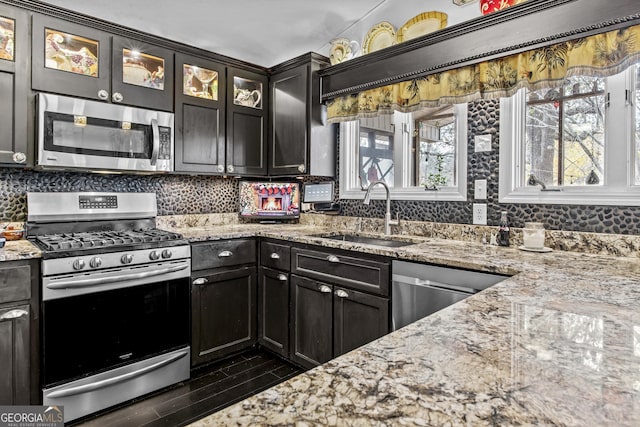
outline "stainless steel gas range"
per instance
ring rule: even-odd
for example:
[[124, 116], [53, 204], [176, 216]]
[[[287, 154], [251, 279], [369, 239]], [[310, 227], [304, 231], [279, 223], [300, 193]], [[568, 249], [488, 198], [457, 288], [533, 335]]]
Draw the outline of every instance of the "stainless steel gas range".
[[42, 249], [42, 356], [43, 405], [64, 405], [67, 422], [189, 378], [190, 372], [189, 321], [190, 287], [190, 245], [178, 234], [158, 229], [154, 225], [157, 211], [155, 193], [28, 193], [27, 238]]

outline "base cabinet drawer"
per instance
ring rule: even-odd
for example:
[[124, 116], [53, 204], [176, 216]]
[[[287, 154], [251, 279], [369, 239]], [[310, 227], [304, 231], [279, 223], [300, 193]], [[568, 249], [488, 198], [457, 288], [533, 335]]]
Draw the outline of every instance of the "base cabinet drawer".
[[245, 264], [255, 264], [257, 260], [256, 241], [253, 239], [234, 239], [230, 240], [208, 241], [204, 242], [192, 243], [191, 247], [192, 261], [192, 271], [231, 266]]
[[256, 308], [257, 300], [257, 274], [256, 267], [248, 267], [243, 267], [192, 273], [192, 366], [203, 364], [252, 346], [257, 342]]
[[383, 296], [389, 296], [389, 277], [390, 271], [389, 262], [383, 262], [356, 256], [347, 255], [342, 252], [334, 252], [314, 250], [294, 247], [291, 251], [291, 273], [354, 289], [363, 291]]
[[289, 271], [290, 267], [290, 244], [283, 244], [267, 241], [262, 241], [260, 249], [260, 265], [283, 271]]

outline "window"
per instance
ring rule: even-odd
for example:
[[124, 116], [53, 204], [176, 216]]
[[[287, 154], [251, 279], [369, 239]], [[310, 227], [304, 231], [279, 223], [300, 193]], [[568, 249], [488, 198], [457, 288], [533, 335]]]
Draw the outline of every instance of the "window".
[[[423, 109], [412, 113], [396, 113], [342, 123], [340, 141], [340, 198], [359, 199], [364, 197], [361, 185], [365, 187], [377, 180], [382, 180], [389, 185], [392, 199], [399, 200], [423, 200], [466, 201], [467, 103]], [[383, 198], [385, 190], [376, 186], [373, 198]]]
[[574, 76], [566, 79], [561, 88], [532, 90], [522, 89], [512, 97], [501, 99], [500, 150], [500, 203], [592, 204], [615, 205], [640, 205], [640, 111], [637, 104], [640, 99], [639, 66], [635, 65], [624, 72], [607, 78], [588, 76]]

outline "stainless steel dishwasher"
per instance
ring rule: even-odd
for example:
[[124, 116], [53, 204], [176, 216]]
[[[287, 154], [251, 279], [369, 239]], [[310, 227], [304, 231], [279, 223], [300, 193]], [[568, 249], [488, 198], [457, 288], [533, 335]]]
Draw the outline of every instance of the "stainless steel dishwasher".
[[396, 330], [408, 324], [438, 311], [485, 289], [509, 277], [508, 276], [460, 269], [401, 261], [392, 261], [392, 330]]

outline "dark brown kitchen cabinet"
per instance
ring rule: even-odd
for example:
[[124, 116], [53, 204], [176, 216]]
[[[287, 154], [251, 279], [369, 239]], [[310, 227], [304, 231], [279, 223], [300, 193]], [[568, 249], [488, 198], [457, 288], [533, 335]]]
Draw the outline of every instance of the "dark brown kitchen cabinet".
[[256, 262], [257, 258], [256, 243], [254, 239], [234, 239], [192, 243], [192, 342], [191, 348], [192, 356], [192, 366], [204, 364], [252, 346], [257, 343], [257, 273]]
[[39, 323], [38, 294], [39, 272], [36, 262], [26, 261], [0, 262], [0, 366], [4, 367], [0, 371], [0, 405], [29, 405], [39, 403]]
[[29, 109], [28, 105], [29, 75], [28, 67], [30, 55], [30, 45], [28, 40], [29, 28], [29, 19], [25, 11], [5, 5], [0, 5], [0, 130], [0, 166], [32, 166], [34, 160], [33, 151], [28, 141]]
[[290, 357], [292, 361], [308, 368], [314, 367], [330, 360], [333, 356], [333, 328], [332, 319], [333, 307], [332, 286], [312, 279], [291, 275], [291, 300]]
[[0, 405], [27, 405], [30, 401], [30, 366], [29, 362], [30, 318], [31, 318], [29, 305], [20, 305], [16, 306], [0, 306], [0, 364], [4, 367], [0, 372]]
[[333, 328], [334, 332], [333, 349], [334, 357], [341, 355], [389, 333], [389, 299], [335, 286], [334, 291], [334, 302], [333, 311], [334, 321]]
[[360, 292], [292, 274], [291, 279], [292, 293], [291, 324], [291, 359], [303, 366], [309, 368], [319, 365], [389, 333], [388, 323], [389, 299]]
[[218, 63], [200, 58], [176, 53], [175, 58], [176, 69], [175, 75], [175, 172], [195, 172], [205, 174], [220, 174], [225, 172], [226, 168], [225, 155], [226, 157], [225, 118], [226, 92], [225, 77], [226, 67]]
[[304, 245], [291, 247], [291, 281], [290, 356], [293, 361], [308, 368], [318, 365], [389, 333], [389, 298], [390, 262], [387, 258], [373, 255], [357, 254], [341, 250], [316, 247]]
[[258, 312], [259, 318], [259, 340], [260, 344], [288, 359], [290, 350], [289, 343], [289, 335], [290, 267], [290, 243], [270, 240], [262, 240], [260, 246], [260, 261], [261, 269], [260, 273], [259, 306]]
[[158, 46], [150, 45], [141, 41], [117, 36], [79, 24], [44, 15], [34, 14], [32, 20], [32, 88], [37, 91], [44, 91], [159, 110], [173, 111], [173, 52]]
[[389, 287], [390, 265], [388, 260], [380, 256], [359, 254], [352, 252], [337, 250], [330, 251], [313, 247], [309, 248], [293, 247], [291, 253], [291, 272], [297, 274], [338, 285], [383, 296], [389, 296]]
[[231, 67], [227, 68], [227, 90], [226, 163], [226, 173], [234, 175], [267, 175], [267, 114], [269, 102], [268, 80], [267, 75], [236, 68]]
[[329, 65], [328, 59], [318, 54], [311, 53], [302, 56], [273, 68], [269, 86], [271, 97], [268, 174], [281, 176], [306, 174], [317, 176], [335, 176], [335, 127], [326, 123], [326, 106], [320, 103], [320, 87], [317, 71]]
[[258, 309], [259, 343], [266, 348], [284, 357], [289, 358], [289, 274], [286, 272], [275, 270], [265, 267], [260, 267], [259, 290], [259, 305]]

